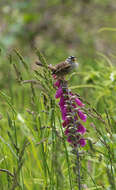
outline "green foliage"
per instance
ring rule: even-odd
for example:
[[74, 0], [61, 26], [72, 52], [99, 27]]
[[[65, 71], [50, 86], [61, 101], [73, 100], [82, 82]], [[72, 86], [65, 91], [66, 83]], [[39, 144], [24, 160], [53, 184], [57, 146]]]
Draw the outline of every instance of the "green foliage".
[[[46, 189], [75, 189], [77, 188], [75, 172], [74, 173], [76, 158], [71, 152], [71, 148], [67, 143], [62, 129], [60, 112], [54, 98], [55, 92], [51, 75], [47, 67], [47, 63], [44, 58], [38, 50], [36, 50], [39, 59], [44, 65], [43, 69], [37, 68], [36, 67], [30, 76], [29, 68], [23, 64], [25, 71], [20, 74], [24, 76], [22, 80], [18, 80], [16, 85], [15, 79], [11, 82], [15, 84], [15, 88], [18, 89], [19, 96], [28, 96], [28, 101], [18, 104], [17, 100], [12, 101], [12, 98], [16, 99], [16, 93], [14, 89], [11, 95], [10, 92], [11, 99], [7, 94], [8, 92], [1, 91], [0, 95], [3, 101], [1, 103], [3, 117], [1, 121], [1, 134], [0, 138], [1, 144], [1, 162], [0, 166], [1, 170], [1, 177], [0, 182], [2, 185], [3, 189]], [[100, 189], [106, 188], [115, 189], [115, 160], [116, 162], [115, 153], [115, 149], [116, 145], [115, 140], [115, 104], [116, 98], [113, 94], [115, 93], [115, 67], [110, 63], [101, 58], [100, 58], [95, 62], [96, 66], [93, 70], [89, 66], [87, 72], [78, 72], [78, 84], [70, 87], [76, 92], [83, 92], [83, 98], [82, 98], [86, 105], [85, 111], [89, 117], [86, 126], [88, 131], [86, 135], [87, 141], [86, 147], [82, 150], [80, 150], [81, 168], [81, 180], [82, 186], [92, 189]], [[18, 66], [20, 62], [25, 63], [24, 59], [17, 50], [16, 54], [19, 58], [17, 64]], [[75, 75], [72, 75], [72, 82], [75, 81]], [[12, 59], [12, 63], [11, 66], [15, 64], [15, 60]], [[33, 79], [24, 80], [27, 76]], [[83, 77], [83, 81], [81, 81], [81, 77]], [[5, 108], [2, 104], [5, 103]], [[26, 85], [30, 85], [27, 88]], [[4, 186], [4, 181], [6, 185]]]

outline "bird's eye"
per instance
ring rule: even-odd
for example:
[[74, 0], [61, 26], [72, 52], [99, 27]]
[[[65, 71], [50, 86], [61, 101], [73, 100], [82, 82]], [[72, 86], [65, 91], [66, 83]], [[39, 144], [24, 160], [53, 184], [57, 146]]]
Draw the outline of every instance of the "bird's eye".
[[74, 56], [69, 56], [68, 59], [74, 59], [76, 57]]
[[67, 59], [68, 62], [73, 61], [75, 61], [75, 56], [69, 56]]
[[71, 56], [71, 59], [74, 59], [75, 57], [76, 56]]
[[69, 58], [70, 60], [74, 60], [76, 58], [74, 56], [70, 56]]

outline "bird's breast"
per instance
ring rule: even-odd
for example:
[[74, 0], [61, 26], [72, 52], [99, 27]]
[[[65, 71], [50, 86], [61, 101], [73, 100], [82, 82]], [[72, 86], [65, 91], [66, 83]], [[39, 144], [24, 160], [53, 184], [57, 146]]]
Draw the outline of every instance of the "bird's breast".
[[75, 63], [76, 62], [72, 63], [72, 68], [78, 68], [79, 64], [77, 62]]

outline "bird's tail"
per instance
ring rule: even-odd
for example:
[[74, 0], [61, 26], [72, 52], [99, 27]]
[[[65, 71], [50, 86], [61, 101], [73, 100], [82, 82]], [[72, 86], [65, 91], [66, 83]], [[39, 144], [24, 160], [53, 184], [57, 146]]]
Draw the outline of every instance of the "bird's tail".
[[39, 66], [43, 67], [43, 65], [40, 61], [36, 61], [35, 64]]
[[[50, 64], [49, 66], [48, 64], [48, 69], [50, 69], [53, 73], [55, 71], [55, 67]], [[35, 64], [39, 66], [44, 67], [44, 66], [40, 61], [36, 61]]]

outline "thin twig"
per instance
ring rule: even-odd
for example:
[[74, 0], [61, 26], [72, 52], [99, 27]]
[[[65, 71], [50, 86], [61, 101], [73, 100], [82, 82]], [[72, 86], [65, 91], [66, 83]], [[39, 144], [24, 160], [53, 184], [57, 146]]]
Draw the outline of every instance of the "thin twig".
[[14, 176], [9, 170], [5, 169], [0, 169], [0, 172], [5, 172], [12, 177], [14, 177]]
[[39, 84], [39, 82], [33, 79], [29, 80], [24, 80], [20, 83], [23, 84], [28, 83]]
[[[77, 157], [76, 161], [77, 175], [77, 180], [78, 190], [81, 190], [81, 183], [80, 168], [80, 161], [78, 148], [74, 148], [74, 150], [76, 154], [76, 159]], [[68, 89], [67, 85], [67, 81], [64, 81], [63, 83], [63, 87], [62, 88], [66, 90]], [[72, 104], [71, 101], [70, 94], [68, 90], [69, 104], [71, 105]], [[75, 113], [73, 111], [71, 107], [71, 113], [72, 115], [71, 118], [72, 116], [75, 117]], [[74, 119], [73, 121], [74, 129], [76, 125], [77, 125]]]

